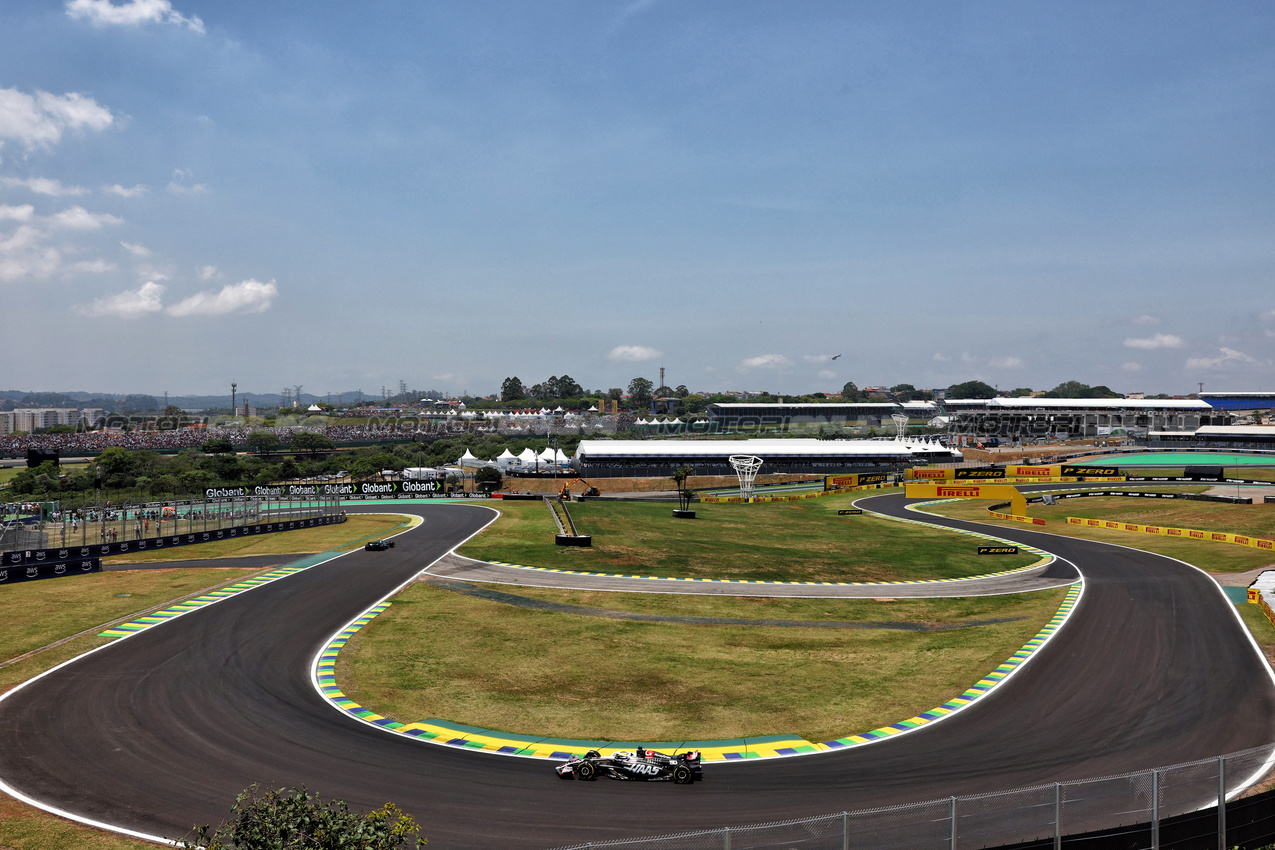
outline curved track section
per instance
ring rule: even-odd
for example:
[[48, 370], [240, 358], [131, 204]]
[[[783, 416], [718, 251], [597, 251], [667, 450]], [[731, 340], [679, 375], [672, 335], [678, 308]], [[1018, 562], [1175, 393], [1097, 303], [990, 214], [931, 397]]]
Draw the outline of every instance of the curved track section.
[[[311, 687], [308, 665], [330, 634], [491, 520], [490, 509], [459, 505], [398, 506], [393, 510], [419, 512], [426, 523], [398, 538], [398, 548], [380, 553], [356, 552], [112, 644], [38, 679], [0, 702], [0, 778], [25, 795], [89, 818], [153, 834], [180, 837], [195, 823], [222, 821], [235, 794], [252, 782], [299, 784], [367, 809], [392, 800], [417, 817], [434, 848], [535, 847], [782, 819], [1121, 772], [1235, 751], [1271, 741], [1275, 728], [1275, 684], [1229, 604], [1208, 576], [1179, 562], [1138, 551], [1016, 529], [997, 529], [996, 534], [1051, 550], [1083, 572], [1087, 591], [1069, 624], [1007, 687], [942, 724], [880, 744], [811, 758], [719, 766], [697, 785], [560, 782], [543, 763], [450, 750], [388, 735], [335, 712]], [[872, 498], [873, 510], [906, 517], [902, 496]], [[968, 529], [974, 524], [933, 519]]]

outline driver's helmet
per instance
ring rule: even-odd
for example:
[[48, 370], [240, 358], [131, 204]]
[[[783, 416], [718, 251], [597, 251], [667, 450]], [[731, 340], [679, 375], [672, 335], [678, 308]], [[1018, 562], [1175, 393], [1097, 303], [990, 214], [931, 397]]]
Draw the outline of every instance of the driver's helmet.
[[626, 751], [618, 751], [614, 754], [614, 758], [618, 761], [629, 761], [634, 760], [636, 754]]

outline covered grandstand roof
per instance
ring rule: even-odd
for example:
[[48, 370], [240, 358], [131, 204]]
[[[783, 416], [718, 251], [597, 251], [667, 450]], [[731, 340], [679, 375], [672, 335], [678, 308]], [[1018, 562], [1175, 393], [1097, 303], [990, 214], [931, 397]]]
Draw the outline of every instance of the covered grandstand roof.
[[916, 456], [927, 456], [940, 453], [947, 455], [950, 450], [939, 444], [927, 441], [780, 439], [752, 439], [748, 440], [583, 440], [578, 445], [575, 457], [583, 461], [604, 462], [611, 460], [674, 458], [726, 458], [732, 455], [754, 455], [764, 458], [862, 458], [874, 460], [906, 460]]
[[1207, 411], [1212, 409], [1208, 402], [1198, 399], [1074, 399], [1033, 397], [997, 398], [982, 400], [963, 399], [944, 402], [947, 407], [971, 407], [984, 405], [990, 410], [1062, 409], [1163, 410], [1194, 410]]

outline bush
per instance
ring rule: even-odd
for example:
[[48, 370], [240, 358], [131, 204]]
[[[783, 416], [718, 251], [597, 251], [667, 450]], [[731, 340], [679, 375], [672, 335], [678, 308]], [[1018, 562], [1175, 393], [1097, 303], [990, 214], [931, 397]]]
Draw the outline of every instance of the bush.
[[306, 788], [294, 789], [263, 788], [254, 784], [238, 796], [233, 807], [235, 816], [214, 831], [207, 825], [195, 828], [191, 835], [176, 843], [179, 848], [214, 850], [396, 850], [401, 847], [422, 847], [427, 841], [418, 838], [418, 829], [413, 819], [390, 803], [371, 813], [352, 813], [345, 802], [336, 800], [324, 804], [317, 794], [311, 794]]

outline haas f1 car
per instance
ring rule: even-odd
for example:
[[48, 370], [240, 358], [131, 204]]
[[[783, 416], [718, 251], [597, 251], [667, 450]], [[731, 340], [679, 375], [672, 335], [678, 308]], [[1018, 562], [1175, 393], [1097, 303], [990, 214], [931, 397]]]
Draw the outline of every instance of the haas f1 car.
[[583, 757], [573, 756], [567, 761], [555, 767], [557, 774], [564, 779], [594, 780], [600, 776], [621, 780], [664, 781], [670, 780], [676, 784], [690, 784], [702, 778], [701, 755], [698, 750], [672, 755], [649, 749], [640, 749], [635, 752], [619, 751], [610, 756], [603, 756], [596, 750], [590, 750]]

